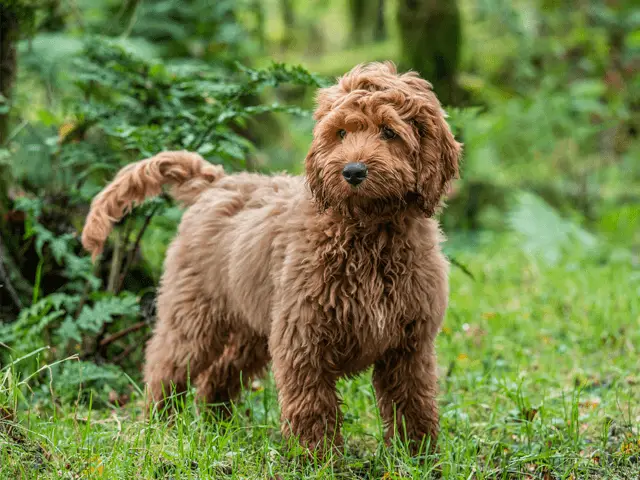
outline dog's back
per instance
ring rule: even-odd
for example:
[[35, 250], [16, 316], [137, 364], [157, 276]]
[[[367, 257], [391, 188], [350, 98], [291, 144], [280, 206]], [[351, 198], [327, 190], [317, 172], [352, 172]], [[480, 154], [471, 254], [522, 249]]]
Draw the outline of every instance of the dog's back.
[[311, 216], [309, 211], [313, 208], [302, 177], [283, 175], [271, 176], [243, 173], [226, 176], [205, 191], [184, 214], [177, 236], [167, 253], [164, 278], [168, 289], [171, 278], [180, 276], [185, 269], [193, 269], [202, 283], [203, 290], [212, 298], [225, 304], [227, 309], [240, 317], [234, 321], [247, 322], [255, 330], [265, 335], [269, 332], [271, 304], [275, 285], [274, 278], [279, 277], [286, 249], [294, 236], [296, 240], [305, 235], [305, 220]]
[[212, 303], [217, 302], [224, 305], [225, 314], [240, 317], [236, 321], [249, 321], [252, 328], [264, 335], [268, 334], [274, 274], [282, 267], [281, 259], [291, 236], [304, 235], [302, 220], [309, 217], [308, 210], [312, 208], [309, 194], [302, 177], [286, 175], [263, 175], [247, 173], [224, 175], [221, 167], [208, 163], [194, 152], [169, 151], [129, 165], [123, 168], [114, 179], [94, 200], [84, 226], [82, 238], [84, 247], [95, 257], [101, 252], [114, 223], [146, 198], [160, 194], [164, 184], [172, 185], [171, 194], [189, 208], [184, 213], [178, 234], [167, 251], [159, 298], [159, 315], [164, 316], [164, 310], [175, 310], [175, 298], [179, 296], [177, 284], [189, 282], [188, 277], [197, 277], [198, 295], [206, 295]]

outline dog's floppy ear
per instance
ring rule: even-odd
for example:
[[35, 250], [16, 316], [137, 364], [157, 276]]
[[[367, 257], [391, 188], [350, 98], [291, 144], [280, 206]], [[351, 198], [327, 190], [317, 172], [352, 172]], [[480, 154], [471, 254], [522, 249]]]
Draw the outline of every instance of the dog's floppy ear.
[[316, 96], [316, 108], [313, 115], [314, 120], [318, 121], [314, 130], [314, 137], [305, 161], [306, 180], [312, 194], [318, 206], [322, 209], [326, 209], [328, 205], [322, 187], [322, 169], [317, 160], [321, 158], [329, 143], [329, 139], [326, 134], [322, 134], [319, 128], [318, 123], [328, 114], [332, 111], [334, 106], [345, 94], [340, 78], [337, 84], [327, 87], [318, 90]]
[[416, 118], [416, 127], [421, 138], [421, 143], [417, 165], [417, 180], [416, 191], [421, 208], [427, 215], [431, 216], [435, 214], [452, 180], [458, 177], [459, 171], [459, 161], [462, 150], [462, 144], [456, 141], [445, 119], [445, 113], [438, 104], [436, 110], [428, 109], [421, 118]]
[[324, 196], [322, 186], [322, 170], [318, 164], [318, 158], [320, 154], [320, 146], [321, 140], [317, 139], [314, 139], [305, 160], [305, 170], [306, 182], [317, 205], [323, 210], [328, 207], [326, 199]]
[[440, 205], [441, 199], [446, 192], [451, 181], [458, 176], [459, 171], [458, 167], [463, 145], [456, 141], [446, 120], [446, 115], [433, 91], [431, 84], [413, 71], [400, 75], [400, 79], [413, 91], [411, 106], [412, 122], [420, 141], [420, 148], [417, 153], [416, 170], [417, 174], [416, 199], [421, 209], [429, 216], [434, 215]]

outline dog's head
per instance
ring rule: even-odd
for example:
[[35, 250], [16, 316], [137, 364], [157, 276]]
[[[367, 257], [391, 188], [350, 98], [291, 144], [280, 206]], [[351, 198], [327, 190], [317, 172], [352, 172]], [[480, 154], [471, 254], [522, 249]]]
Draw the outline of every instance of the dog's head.
[[429, 83], [413, 72], [398, 75], [392, 63], [373, 63], [357, 66], [338, 80], [336, 85], [319, 90], [314, 118], [317, 122], [314, 131], [314, 138], [305, 163], [307, 180], [313, 195], [321, 208], [331, 208], [350, 215], [374, 213], [411, 204], [415, 204], [428, 215], [434, 214], [451, 180], [457, 176], [461, 145], [455, 140], [445, 119], [445, 114]]

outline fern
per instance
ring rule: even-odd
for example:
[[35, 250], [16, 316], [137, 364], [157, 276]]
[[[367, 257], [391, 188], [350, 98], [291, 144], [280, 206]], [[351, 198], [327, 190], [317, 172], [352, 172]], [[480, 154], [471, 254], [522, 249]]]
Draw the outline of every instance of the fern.
[[259, 94], [265, 87], [275, 87], [286, 83], [317, 86], [323, 84], [323, 80], [299, 67], [290, 67], [276, 63], [265, 69], [255, 70], [238, 65], [236, 72], [229, 77], [221, 77], [218, 71], [202, 67], [196, 74], [138, 58], [112, 42], [94, 40], [87, 43], [85, 50], [75, 63], [77, 75], [76, 84], [90, 100], [78, 105], [77, 116], [87, 125], [99, 124], [105, 134], [122, 144], [123, 149], [148, 156], [162, 149], [186, 148], [211, 157], [214, 161], [239, 168], [253, 146], [232, 129], [249, 117], [270, 112], [284, 112], [300, 115], [307, 114], [303, 109], [274, 103], [270, 105], [248, 106], [244, 104], [244, 98]]
[[43, 202], [39, 199], [23, 197], [16, 200], [16, 209], [26, 212], [26, 226], [25, 239], [34, 238], [35, 249], [41, 259], [44, 254], [44, 247], [48, 248], [57, 264], [65, 267], [63, 271], [68, 279], [72, 281], [79, 279], [88, 282], [93, 289], [97, 289], [101, 283], [93, 275], [90, 259], [78, 257], [74, 252], [78, 247], [78, 241], [75, 234], [67, 233], [57, 235], [42, 225], [39, 220], [43, 210]]
[[[8, 345], [19, 342], [21, 350], [29, 349], [34, 343], [38, 343], [43, 330], [68, 312], [73, 310], [81, 298], [76, 295], [70, 295], [62, 293], [54, 293], [45, 297], [28, 308], [22, 310], [17, 320], [8, 324], [0, 325], [0, 341]], [[29, 347], [25, 347], [25, 343], [29, 343]]]
[[73, 341], [80, 344], [84, 338], [94, 336], [105, 326], [122, 317], [130, 319], [138, 316], [139, 312], [138, 300], [133, 295], [126, 293], [116, 297], [107, 295], [97, 300], [91, 305], [85, 305], [75, 319], [75, 313], [81, 300], [81, 296], [56, 293], [47, 296], [30, 307], [22, 311], [18, 319], [10, 324], [0, 325], [0, 342], [11, 347], [13, 352], [24, 352], [33, 350], [44, 345], [45, 338], [43, 335], [46, 330], [60, 352], [65, 352], [68, 345]]
[[79, 343], [82, 339], [82, 334], [96, 334], [102, 329], [104, 325], [112, 322], [119, 316], [135, 317], [139, 312], [139, 308], [137, 300], [134, 296], [126, 293], [118, 297], [108, 296], [95, 302], [92, 306], [84, 306], [75, 320], [72, 315], [67, 315], [57, 332], [60, 338], [61, 345], [66, 346], [70, 340], [75, 340]]
[[[141, 344], [145, 333], [140, 331], [131, 343], [123, 339], [101, 346], [100, 339], [107, 334], [123, 329], [134, 320], [153, 315], [140, 312], [137, 295], [127, 290], [120, 294], [119, 278], [131, 278], [129, 269], [137, 268], [138, 235], [152, 217], [163, 233], [171, 232], [181, 215], [168, 200], [160, 198], [149, 201], [128, 218], [121, 229], [121, 256], [96, 267], [82, 251], [77, 232], [90, 200], [114, 173], [128, 163], [167, 149], [186, 149], [198, 151], [209, 160], [231, 170], [242, 168], [256, 145], [242, 134], [250, 118], [275, 112], [308, 116], [307, 110], [275, 102], [256, 105], [255, 101], [264, 90], [287, 84], [310, 86], [325, 85], [325, 81], [301, 68], [277, 63], [263, 69], [203, 64], [162, 62], [138, 55], [123, 41], [92, 38], [83, 43], [69, 42], [65, 47], [71, 58], [64, 59], [74, 84], [61, 89], [69, 95], [63, 124], [59, 110], [44, 111], [37, 115], [41, 123], [33, 129], [43, 134], [10, 157], [11, 175], [26, 187], [13, 206], [25, 214], [24, 248], [37, 262], [36, 285], [33, 304], [22, 311], [13, 323], [0, 326], [0, 341], [10, 348], [1, 351], [3, 360], [19, 353], [51, 347], [42, 355], [45, 361], [61, 360], [76, 352], [85, 359], [102, 358], [119, 363], [116, 359], [131, 345]], [[88, 363], [65, 362], [55, 380], [66, 395], [74, 397], [80, 384], [85, 388], [123, 388], [121, 368], [114, 366], [104, 368]], [[26, 66], [39, 73], [52, 88], [58, 86], [55, 67], [51, 64], [34, 65], [46, 49], [46, 37], [38, 40]], [[134, 290], [147, 289], [154, 279], [148, 262], [141, 267], [143, 280]], [[102, 278], [117, 279], [109, 285], [109, 292], [101, 291]], [[36, 357], [20, 368], [37, 370]], [[39, 151], [37, 162], [29, 151]], [[43, 280], [50, 272], [54, 282]]]
[[555, 263], [560, 259], [563, 252], [570, 248], [590, 249], [596, 246], [597, 242], [595, 237], [570, 220], [562, 218], [557, 212], [539, 197], [529, 192], [519, 192], [516, 196], [516, 200], [514, 206], [508, 214], [508, 222], [512, 230], [516, 232], [522, 239], [522, 247], [528, 253], [539, 256], [550, 263]]

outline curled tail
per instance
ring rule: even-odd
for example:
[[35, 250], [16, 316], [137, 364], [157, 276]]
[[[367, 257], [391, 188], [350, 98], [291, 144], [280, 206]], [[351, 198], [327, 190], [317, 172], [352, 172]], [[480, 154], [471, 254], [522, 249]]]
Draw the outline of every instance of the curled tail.
[[162, 186], [166, 184], [172, 185], [172, 196], [186, 205], [192, 205], [202, 192], [208, 188], [224, 175], [222, 167], [208, 163], [198, 154], [185, 151], [167, 151], [150, 158], [128, 165], [119, 172], [113, 181], [94, 198], [82, 232], [82, 245], [94, 258], [102, 252], [106, 240], [115, 223], [133, 208], [134, 204], [142, 203], [146, 198], [159, 195], [162, 191]]

